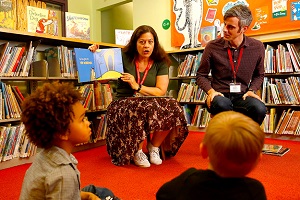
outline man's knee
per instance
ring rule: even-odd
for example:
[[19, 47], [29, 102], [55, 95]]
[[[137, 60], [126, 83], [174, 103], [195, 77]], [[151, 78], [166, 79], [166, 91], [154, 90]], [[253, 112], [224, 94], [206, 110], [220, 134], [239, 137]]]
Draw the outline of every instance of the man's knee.
[[220, 112], [226, 111], [233, 110], [233, 106], [231, 101], [228, 98], [220, 96], [216, 96], [211, 103], [210, 113], [212, 113], [214, 115]]

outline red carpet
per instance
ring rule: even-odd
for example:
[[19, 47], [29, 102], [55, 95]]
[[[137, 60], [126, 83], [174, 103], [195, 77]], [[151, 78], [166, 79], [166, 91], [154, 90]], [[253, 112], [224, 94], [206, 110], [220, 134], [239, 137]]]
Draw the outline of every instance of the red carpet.
[[[133, 165], [122, 167], [118, 167], [111, 164], [109, 156], [107, 155], [105, 146], [100, 147], [80, 152], [74, 154], [80, 163], [78, 167], [81, 172], [81, 185], [93, 184], [110, 188], [118, 196], [125, 200], [155, 200], [155, 193], [162, 184], [179, 174], [186, 169], [190, 167], [203, 168], [207, 168], [207, 160], [202, 159], [199, 154], [199, 146], [200, 142], [203, 137], [203, 133], [191, 133], [175, 157], [164, 161], [162, 165], [158, 166], [153, 165], [149, 168], [140, 168]], [[299, 188], [300, 184], [300, 143], [293, 141], [286, 141], [270, 139], [266, 139], [266, 143], [270, 143], [279, 144], [291, 148], [290, 152], [282, 157], [264, 155], [258, 166], [249, 176], [258, 179], [264, 184], [267, 194], [268, 199], [273, 200], [296, 200], [300, 199], [300, 192]], [[0, 170], [0, 183], [2, 187], [0, 189], [0, 200], [14, 199], [18, 199], [24, 174], [29, 165], [29, 164], [24, 165], [2, 170]]]

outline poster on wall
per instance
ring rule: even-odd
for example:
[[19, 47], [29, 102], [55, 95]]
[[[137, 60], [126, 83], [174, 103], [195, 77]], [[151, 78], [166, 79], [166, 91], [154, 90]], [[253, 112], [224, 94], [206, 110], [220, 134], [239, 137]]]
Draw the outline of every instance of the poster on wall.
[[252, 36], [287, 31], [298, 29], [300, 29], [300, 0], [270, 0], [266, 1], [244, 0], [223, 1], [215, 0], [196, 0], [192, 1], [178, 0], [171, 0], [171, 45], [175, 47], [180, 47], [181, 49], [196, 48], [201, 46], [201, 34], [200, 32], [201, 28], [208, 26], [216, 26], [219, 37], [221, 34], [224, 13], [230, 8], [238, 4], [242, 4], [248, 6], [252, 12], [253, 20], [245, 35]]

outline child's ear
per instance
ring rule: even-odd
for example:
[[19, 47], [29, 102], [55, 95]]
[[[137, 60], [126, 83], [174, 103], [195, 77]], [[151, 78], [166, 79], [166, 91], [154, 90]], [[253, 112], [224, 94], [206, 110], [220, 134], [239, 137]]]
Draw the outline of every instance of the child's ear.
[[204, 159], [208, 158], [208, 155], [207, 148], [202, 142], [200, 145], [200, 153], [203, 159], [204, 157]]
[[68, 134], [62, 135], [59, 134], [57, 137], [61, 140], [68, 140]]

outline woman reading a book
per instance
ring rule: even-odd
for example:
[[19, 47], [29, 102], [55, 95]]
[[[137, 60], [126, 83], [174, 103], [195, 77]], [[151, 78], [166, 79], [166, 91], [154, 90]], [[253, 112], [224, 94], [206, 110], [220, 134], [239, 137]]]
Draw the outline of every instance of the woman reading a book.
[[[165, 97], [169, 81], [168, 74], [168, 69], [170, 62], [169, 57], [161, 46], [158, 40], [157, 34], [153, 28], [146, 25], [142, 25], [135, 30], [129, 42], [123, 49], [122, 57], [123, 61], [124, 72], [118, 81], [116, 98], [109, 106], [107, 110], [107, 133], [106, 138], [107, 150], [112, 159], [112, 163], [116, 165], [124, 165], [129, 164], [132, 160], [137, 166], [144, 167], [150, 167], [150, 163], [158, 165], [162, 163], [159, 152], [159, 148], [164, 141], [164, 152], [171, 156], [175, 156], [188, 134], [187, 125], [183, 111], [180, 104], [173, 98]], [[149, 163], [147, 155], [142, 151], [145, 138], [151, 134], [152, 136], [151, 141], [148, 142], [147, 147], [150, 158]], [[88, 48], [94, 52], [98, 49], [98, 45], [94, 44]]]

